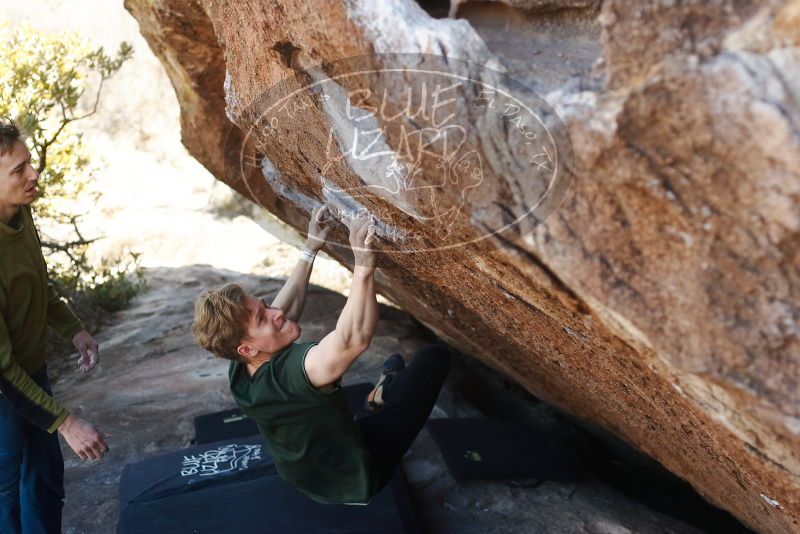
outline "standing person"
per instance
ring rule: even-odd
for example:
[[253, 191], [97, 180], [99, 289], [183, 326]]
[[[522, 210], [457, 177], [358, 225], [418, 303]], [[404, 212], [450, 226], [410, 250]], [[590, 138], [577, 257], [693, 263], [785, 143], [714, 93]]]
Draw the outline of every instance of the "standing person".
[[99, 347], [49, 282], [38, 236], [32, 220], [30, 205], [36, 197], [39, 174], [31, 167], [31, 155], [13, 122], [0, 120], [0, 531], [4, 534], [60, 534], [64, 492], [63, 481], [64, 465], [56, 430], [81, 459], [99, 459], [108, 449], [102, 434], [91, 424], [71, 414], [53, 398], [48, 382], [45, 362], [48, 325], [65, 339], [71, 339], [80, 354], [79, 366], [86, 373], [97, 364]]
[[[369, 347], [379, 321], [374, 282], [376, 254], [371, 245], [374, 238], [374, 225], [362, 217], [349, 222], [350, 242], [356, 260], [349, 296], [333, 331], [318, 342], [295, 343], [301, 331], [298, 321], [304, 305], [307, 285], [314, 255], [325, 241], [309, 239], [308, 248], [292, 276], [271, 305], [247, 293], [237, 284], [203, 292], [196, 302], [193, 334], [200, 345], [217, 356], [231, 360], [229, 374], [231, 392], [240, 410], [256, 422], [279, 473], [288, 482], [314, 500], [330, 504], [366, 504], [389, 480], [430, 414], [449, 368], [449, 351], [445, 345], [432, 345], [416, 353], [411, 364], [405, 369], [401, 355], [394, 354], [387, 360], [380, 380], [366, 400], [374, 414], [355, 422], [340, 387], [341, 378], [358, 357]], [[309, 228], [309, 238], [318, 232], [317, 222], [320, 211], [314, 210]]]

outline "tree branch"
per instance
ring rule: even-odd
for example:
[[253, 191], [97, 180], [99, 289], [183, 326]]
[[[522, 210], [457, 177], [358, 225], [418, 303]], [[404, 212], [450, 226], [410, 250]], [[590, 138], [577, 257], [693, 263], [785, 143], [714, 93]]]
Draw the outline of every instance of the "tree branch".
[[100, 97], [103, 87], [104, 82], [108, 77], [101, 75], [100, 81], [96, 95], [94, 104], [91, 111], [83, 115], [76, 117], [72, 117], [71, 120], [81, 120], [86, 118], [96, 113], [98, 106]]
[[69, 254], [70, 250], [74, 247], [92, 244], [93, 243], [104, 238], [103, 236], [91, 239], [79, 239], [64, 243], [60, 243], [48, 241], [42, 241], [40, 245], [51, 250], [60, 251]]

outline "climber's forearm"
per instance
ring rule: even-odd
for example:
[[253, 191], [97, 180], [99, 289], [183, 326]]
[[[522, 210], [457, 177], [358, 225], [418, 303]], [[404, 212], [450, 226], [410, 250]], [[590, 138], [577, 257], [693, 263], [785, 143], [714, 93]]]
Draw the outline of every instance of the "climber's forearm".
[[295, 322], [299, 320], [305, 305], [307, 290], [313, 263], [300, 259], [299, 258], [291, 274], [271, 305], [283, 311], [286, 318]]

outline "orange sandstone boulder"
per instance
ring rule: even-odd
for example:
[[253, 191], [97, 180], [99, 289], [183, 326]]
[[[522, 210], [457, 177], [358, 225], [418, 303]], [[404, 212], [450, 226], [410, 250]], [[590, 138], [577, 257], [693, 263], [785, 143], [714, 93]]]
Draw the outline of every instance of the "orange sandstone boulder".
[[[448, 7], [440, 2], [331, 0], [313, 1], [125, 0], [170, 76], [180, 102], [183, 142], [191, 153], [216, 177], [295, 228], [304, 229], [313, 206], [326, 202], [340, 219], [364, 209], [377, 219], [380, 291], [454, 345], [509, 375], [537, 396], [608, 429], [688, 481], [709, 500], [761, 532], [800, 532], [800, 1], [651, 2], [646, 5], [615, 0], [454, 1]], [[345, 246], [325, 249], [342, 263], [350, 260]], [[346, 243], [344, 227], [338, 224], [333, 238]]]

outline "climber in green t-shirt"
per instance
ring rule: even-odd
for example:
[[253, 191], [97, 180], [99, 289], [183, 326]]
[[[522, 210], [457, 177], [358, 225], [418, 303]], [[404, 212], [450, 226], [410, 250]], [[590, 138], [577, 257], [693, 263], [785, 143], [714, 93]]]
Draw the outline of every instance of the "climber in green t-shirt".
[[318, 342], [296, 343], [301, 331], [298, 321], [305, 304], [306, 292], [314, 257], [327, 238], [329, 212], [325, 206], [313, 210], [305, 250], [288, 280], [271, 304], [246, 292], [239, 284], [229, 284], [220, 289], [204, 291], [196, 301], [193, 334], [200, 345], [220, 357], [231, 360], [229, 371], [230, 389], [239, 408], [257, 423], [280, 476], [314, 500], [325, 503], [365, 504], [386, 484], [430, 414], [449, 367], [449, 351], [445, 345], [431, 345], [417, 352], [407, 368], [400, 355], [392, 355], [384, 366], [384, 373], [368, 398], [372, 415], [354, 421], [339, 385], [343, 374], [370, 345], [379, 318], [373, 276], [376, 268], [375, 225], [367, 216], [349, 220], [349, 237], [355, 260], [350, 294], [333, 331]]

